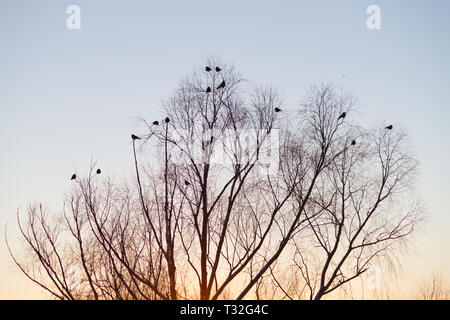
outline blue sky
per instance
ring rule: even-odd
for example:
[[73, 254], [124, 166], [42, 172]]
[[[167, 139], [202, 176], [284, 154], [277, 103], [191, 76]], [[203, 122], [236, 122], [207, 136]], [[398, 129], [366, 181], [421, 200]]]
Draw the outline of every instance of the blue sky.
[[[415, 252], [406, 257], [418, 274], [425, 274], [431, 270], [450, 271], [450, 210], [446, 200], [450, 195], [450, 170], [447, 164], [450, 158], [450, 41], [450, 1], [365, 1], [361, 0], [347, 1], [174, 1], [0, 0], [0, 226], [3, 232], [6, 223], [10, 237], [16, 236], [15, 214], [18, 207], [25, 208], [29, 202], [44, 202], [54, 211], [61, 207], [63, 194], [70, 192], [69, 177], [74, 170], [86, 171], [92, 158], [97, 160], [104, 173], [120, 179], [129, 175], [132, 163], [129, 134], [137, 128], [137, 118], [161, 118], [161, 100], [169, 96], [179, 79], [190, 73], [208, 57], [213, 55], [233, 64], [249, 80], [276, 86], [283, 92], [286, 108], [294, 108], [301, 100], [306, 88], [317, 81], [331, 81], [354, 93], [360, 100], [361, 121], [371, 124], [384, 121], [397, 123], [409, 131], [420, 165], [420, 177], [417, 188], [427, 209], [429, 221], [414, 243]], [[0, 252], [0, 298], [33, 296], [34, 292], [11, 264], [2, 239]], [[374, 3], [381, 8], [381, 30], [370, 31], [366, 27], [366, 8]], [[81, 7], [81, 30], [66, 29], [66, 9], [71, 3]]]

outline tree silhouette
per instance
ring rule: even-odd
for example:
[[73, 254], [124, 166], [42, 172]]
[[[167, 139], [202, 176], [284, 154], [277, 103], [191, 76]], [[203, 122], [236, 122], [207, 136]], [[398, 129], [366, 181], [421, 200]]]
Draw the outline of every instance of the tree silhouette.
[[[365, 129], [355, 124], [339, 128], [332, 119], [344, 109], [348, 110], [353, 104], [351, 98], [338, 94], [329, 84], [312, 88], [309, 99], [305, 102], [304, 113], [310, 112], [308, 123], [321, 148], [329, 148], [333, 156], [322, 173], [305, 209], [305, 214], [308, 225], [304, 232], [293, 238], [295, 256], [294, 264], [306, 286], [309, 299], [319, 299], [339, 288], [365, 273], [377, 259], [388, 257], [395, 254], [395, 249], [406, 240], [420, 220], [420, 206], [413, 194], [409, 193], [412, 182], [416, 174], [417, 163], [414, 159], [406, 141], [406, 134], [400, 131], [393, 132], [382, 129]], [[357, 136], [359, 143], [351, 142], [352, 148], [347, 147], [352, 136]], [[283, 290], [283, 285], [279, 284], [278, 288]]]
[[434, 271], [428, 279], [422, 281], [418, 288], [417, 297], [418, 299], [429, 300], [448, 300], [450, 297], [450, 289], [445, 286], [442, 276], [442, 274]]
[[[270, 295], [266, 281], [272, 281], [272, 297], [280, 290], [283, 297], [303, 296], [309, 291], [309, 297], [318, 299], [364, 273], [372, 260], [411, 234], [417, 221], [414, 210], [392, 218], [385, 203], [395, 199], [395, 195], [405, 195], [415, 172], [415, 161], [407, 151], [406, 136], [399, 130], [367, 130], [352, 123], [335, 120], [353, 108], [353, 98], [339, 94], [329, 85], [314, 87], [299, 110], [291, 113], [283, 106], [285, 118], [278, 119], [283, 102], [274, 88], [249, 85], [230, 65], [221, 63], [220, 72], [197, 72], [180, 82], [172, 96], [164, 102], [165, 120], [162, 125], [146, 122], [146, 131], [132, 137], [135, 180], [117, 185], [108, 180], [96, 179], [95, 163], [91, 165], [88, 176], [77, 179], [58, 220], [49, 219], [43, 207], [29, 206], [25, 223], [17, 220], [29, 254], [21, 258], [10, 251], [15, 262], [26, 276], [59, 299], [218, 299], [226, 297], [241, 299], [253, 293], [257, 298]], [[290, 282], [277, 271], [277, 266], [292, 261], [293, 253], [295, 265], [288, 267], [295, 275]], [[319, 248], [318, 265], [310, 265], [308, 255], [312, 248]], [[148, 147], [155, 158], [150, 161], [137, 151]], [[218, 61], [207, 61], [208, 66], [218, 65]], [[204, 92], [206, 87], [222, 89]], [[353, 137], [358, 143], [350, 148]]]

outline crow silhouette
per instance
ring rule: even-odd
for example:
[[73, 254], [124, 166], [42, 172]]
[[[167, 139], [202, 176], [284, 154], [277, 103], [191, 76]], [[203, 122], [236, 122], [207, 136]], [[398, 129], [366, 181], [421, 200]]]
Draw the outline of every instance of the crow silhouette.
[[343, 112], [338, 118], [338, 120], [343, 119], [346, 117], [346, 112]]
[[356, 145], [356, 141], [354, 140], [352, 140], [351, 145]]
[[208, 86], [206, 90], [207, 93], [211, 92], [211, 87]]
[[159, 121], [153, 121], [152, 124], [155, 125], [159, 125]]
[[385, 129], [392, 130], [393, 129], [393, 125], [388, 125], [390, 126], [385, 127]]
[[101, 170], [98, 168], [96, 171], [97, 174], [101, 174]]
[[76, 178], [76, 174], [74, 174], [71, 176], [71, 180], [75, 180]]
[[184, 183], [186, 186], [190, 185], [190, 182], [186, 180], [185, 179]]
[[141, 139], [141, 138], [133, 134], [132, 133], [131, 137], [133, 141], [137, 139]]
[[221, 72], [219, 71], [223, 70], [219, 67], [215, 67], [215, 71], [217, 72]]
[[208, 66], [206, 66], [205, 69], [205, 71], [210, 72], [212, 69]]
[[169, 123], [170, 121], [169, 117], [166, 117], [165, 119], [165, 123]]
[[279, 109], [281, 108], [275, 107], [274, 111], [275, 109], [275, 112], [279, 112], [283, 110]]
[[224, 88], [225, 86], [225, 81], [223, 80], [217, 88], [218, 89]]

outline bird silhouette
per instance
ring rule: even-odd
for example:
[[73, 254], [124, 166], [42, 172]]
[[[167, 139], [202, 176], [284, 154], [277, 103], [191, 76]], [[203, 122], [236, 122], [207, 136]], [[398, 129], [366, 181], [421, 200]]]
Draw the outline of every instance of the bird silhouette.
[[141, 138], [133, 134], [132, 133], [131, 137], [133, 141], [137, 139], [141, 139]]
[[225, 86], [225, 81], [223, 80], [217, 88], [218, 89], [224, 88]]
[[283, 111], [279, 108], [277, 107], [276, 107], [275, 107], [274, 111], [277, 112]]
[[356, 145], [356, 141], [354, 140], [352, 140], [351, 143], [351, 145]]
[[101, 174], [101, 170], [98, 168], [96, 171], [97, 174]]
[[219, 71], [223, 70], [219, 67], [215, 67], [215, 71], [217, 72], [221, 72]]
[[71, 180], [75, 180], [76, 178], [76, 174], [74, 174], [71, 176]]
[[208, 86], [206, 90], [207, 93], [211, 92], [211, 87]]
[[205, 69], [205, 71], [210, 72], [212, 69], [208, 66], [206, 66]]
[[159, 121], [153, 121], [152, 124], [155, 125], [159, 125]]
[[393, 125], [388, 125], [390, 126], [385, 127], [385, 129], [392, 130], [393, 129]]
[[190, 182], [186, 180], [185, 179], [184, 183], [186, 186], [190, 185]]
[[169, 117], [166, 117], [165, 119], [165, 123], [169, 123], [170, 121]]
[[346, 112], [343, 112], [338, 118], [338, 120], [343, 119], [346, 117]]

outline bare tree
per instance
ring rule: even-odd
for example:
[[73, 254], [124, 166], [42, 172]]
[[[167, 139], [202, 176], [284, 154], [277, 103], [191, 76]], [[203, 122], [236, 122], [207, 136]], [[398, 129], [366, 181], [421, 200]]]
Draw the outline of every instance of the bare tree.
[[[345, 115], [353, 110], [354, 100], [328, 85], [314, 88], [300, 113], [289, 114], [275, 88], [250, 85], [230, 66], [210, 59], [208, 67], [181, 81], [170, 98], [164, 102], [165, 117], [149, 122], [144, 120], [145, 130], [138, 138], [133, 135], [132, 148], [136, 176], [132, 184], [124, 184], [118, 187], [94, 174], [94, 164], [85, 179], [77, 178], [74, 189], [57, 221], [50, 221], [42, 208], [30, 207], [25, 225], [19, 222], [20, 230], [34, 261], [22, 260], [11, 252], [14, 261], [28, 277], [59, 299], [216, 299], [233, 296], [240, 300], [252, 292], [258, 298], [296, 299], [307, 296], [318, 299], [365, 272], [373, 259], [386, 253], [411, 233], [417, 220], [413, 209], [406, 214], [394, 215], [395, 206], [391, 200], [404, 195], [414, 175], [415, 162], [404, 146], [405, 135], [398, 131], [368, 131], [345, 121]], [[294, 283], [276, 271], [293, 257], [295, 262], [290, 268], [295, 276]], [[70, 283], [75, 266], [79, 280], [75, 287]], [[320, 269], [310, 263], [312, 257], [319, 263]], [[144, 155], [149, 149], [151, 156]]]
[[25, 242], [27, 251], [21, 259], [10, 251], [15, 262], [28, 278], [59, 299], [167, 299], [167, 271], [161, 262], [162, 254], [151, 239], [148, 225], [142, 222], [136, 197], [128, 187], [116, 188], [108, 181], [104, 181], [99, 187], [96, 181], [97, 176], [93, 174], [94, 166], [91, 166], [88, 178], [77, 180], [75, 189], [66, 200], [62, 214], [52, 218], [48, 216], [42, 205], [29, 207], [27, 219], [24, 225], [18, 217], [19, 228]]
[[[222, 65], [220, 72], [203, 72], [181, 82], [174, 95], [165, 104], [168, 119], [163, 126], [148, 124], [149, 134], [145, 137], [148, 141], [155, 137], [164, 148], [163, 166], [168, 178], [178, 190], [176, 197], [171, 199], [170, 211], [177, 203], [178, 221], [168, 232], [179, 240], [171, 243], [184, 258], [181, 263], [187, 261], [190, 270], [183, 269], [184, 274], [197, 279], [198, 287], [195, 294], [201, 299], [217, 299], [232, 281], [244, 271], [255, 266], [259, 252], [266, 249], [262, 246], [268, 238], [277, 214], [281, 207], [275, 199], [261, 198], [262, 188], [269, 188], [267, 174], [258, 174], [263, 144], [270, 137], [276, 118], [275, 108], [282, 104], [273, 88], [253, 88], [253, 94], [244, 96], [250, 89], [244, 90], [245, 83], [234, 71], [232, 67]], [[142, 198], [145, 191], [139, 182]], [[216, 64], [210, 60], [209, 65]]]
[[450, 290], [447, 288], [445, 288], [441, 274], [434, 271], [429, 279], [422, 281], [418, 289], [417, 298], [425, 300], [448, 300], [450, 297]]
[[[319, 299], [365, 273], [377, 259], [386, 259], [395, 254], [396, 248], [410, 236], [420, 218], [420, 207], [414, 197], [407, 197], [415, 175], [417, 164], [409, 149], [406, 134], [399, 129], [393, 130], [381, 129], [367, 130], [358, 125], [346, 123], [337, 116], [343, 111], [350, 112], [353, 100], [339, 93], [328, 84], [311, 88], [311, 93], [302, 110], [302, 114], [309, 113], [307, 119], [310, 130], [310, 139], [317, 142], [321, 148], [328, 145], [333, 155], [317, 181], [316, 186], [304, 211], [308, 224], [308, 229], [294, 238], [295, 252], [295, 261], [308, 288], [310, 299]], [[338, 121], [342, 123], [340, 132], [336, 131]], [[334, 138], [329, 138], [334, 133]]]

